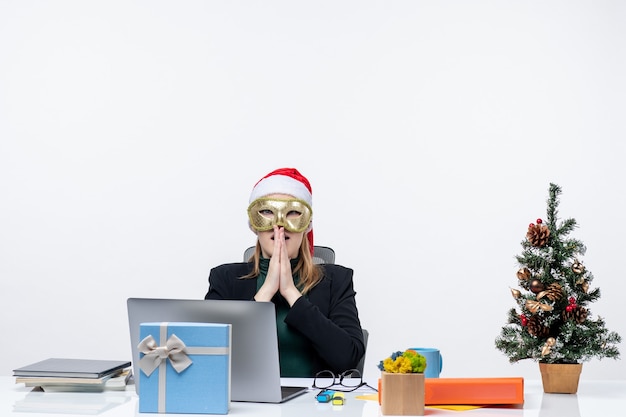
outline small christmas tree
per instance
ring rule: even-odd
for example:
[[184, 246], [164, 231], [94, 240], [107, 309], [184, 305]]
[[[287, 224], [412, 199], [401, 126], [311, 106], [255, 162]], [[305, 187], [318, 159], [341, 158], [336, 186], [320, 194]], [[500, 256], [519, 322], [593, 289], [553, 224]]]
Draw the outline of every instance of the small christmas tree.
[[561, 222], [557, 219], [560, 189], [558, 185], [550, 184], [546, 221], [539, 219], [529, 225], [525, 239], [521, 243], [523, 250], [516, 258], [520, 268], [517, 273], [518, 284], [521, 289], [510, 289], [518, 308], [512, 308], [508, 314], [508, 324], [504, 326], [495, 341], [496, 348], [504, 353], [512, 363], [526, 358], [545, 363], [580, 363], [595, 358], [619, 358], [619, 351], [616, 346], [621, 340], [620, 335], [605, 328], [605, 321], [599, 317], [594, 321], [588, 305], [600, 298], [600, 288], [592, 288], [593, 275], [583, 265], [579, 257], [585, 254], [586, 248], [581, 241], [567, 237], [577, 225], [575, 219], [568, 219]]

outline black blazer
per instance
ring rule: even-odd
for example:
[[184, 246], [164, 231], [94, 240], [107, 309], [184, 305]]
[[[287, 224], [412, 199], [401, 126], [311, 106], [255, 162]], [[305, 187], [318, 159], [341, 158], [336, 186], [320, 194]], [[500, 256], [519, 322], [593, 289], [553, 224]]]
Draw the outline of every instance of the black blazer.
[[[363, 336], [355, 300], [355, 292], [353, 288], [353, 270], [339, 265], [327, 264], [319, 266], [323, 269], [323, 279], [305, 295], [296, 301], [285, 318], [286, 324], [296, 329], [310, 341], [317, 355], [311, 358], [315, 371], [328, 369], [338, 373], [355, 368], [365, 352]], [[209, 289], [204, 299], [220, 299], [253, 300], [257, 290], [257, 278], [245, 279], [239, 278], [251, 272], [253, 263], [231, 263], [212, 268], [209, 277]]]

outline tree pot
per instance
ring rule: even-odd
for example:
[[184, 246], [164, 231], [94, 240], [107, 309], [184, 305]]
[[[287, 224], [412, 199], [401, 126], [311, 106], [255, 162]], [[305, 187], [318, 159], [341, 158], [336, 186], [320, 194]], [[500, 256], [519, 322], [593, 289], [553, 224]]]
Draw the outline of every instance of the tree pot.
[[551, 393], [574, 394], [577, 392], [579, 380], [582, 369], [582, 363], [578, 364], [557, 364], [539, 363], [544, 393]]

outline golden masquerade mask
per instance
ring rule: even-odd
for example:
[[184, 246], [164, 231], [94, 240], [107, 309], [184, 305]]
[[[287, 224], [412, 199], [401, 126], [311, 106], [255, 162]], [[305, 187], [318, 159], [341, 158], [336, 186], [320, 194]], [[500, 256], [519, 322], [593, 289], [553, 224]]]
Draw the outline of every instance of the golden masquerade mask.
[[251, 227], [258, 232], [271, 230], [274, 225], [282, 226], [288, 231], [297, 233], [306, 231], [311, 221], [312, 215], [312, 209], [305, 201], [297, 199], [282, 199], [260, 198], [253, 201], [248, 208], [248, 215]]

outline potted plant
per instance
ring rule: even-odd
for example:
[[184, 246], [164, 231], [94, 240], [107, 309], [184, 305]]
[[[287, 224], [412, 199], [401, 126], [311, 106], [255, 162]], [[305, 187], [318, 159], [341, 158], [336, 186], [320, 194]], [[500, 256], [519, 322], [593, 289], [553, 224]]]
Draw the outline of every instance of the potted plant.
[[381, 409], [383, 415], [424, 415], [425, 379], [424, 374], [427, 364], [424, 356], [413, 350], [408, 350], [395, 352], [387, 358], [381, 361], [378, 366], [381, 371], [379, 390]]
[[588, 306], [600, 298], [600, 288], [592, 287], [593, 275], [580, 261], [587, 249], [581, 241], [567, 236], [577, 225], [574, 219], [559, 221], [557, 214], [561, 187], [550, 183], [546, 222], [539, 218], [528, 226], [525, 239], [521, 242], [522, 252], [516, 257], [519, 267], [517, 274], [518, 289], [510, 289], [518, 307], [509, 310], [507, 323], [496, 338], [495, 347], [506, 355], [511, 363], [526, 359], [538, 361], [545, 393], [576, 393], [583, 362], [596, 358], [619, 358], [618, 344], [622, 339], [617, 333], [608, 331], [603, 318], [594, 319]]

